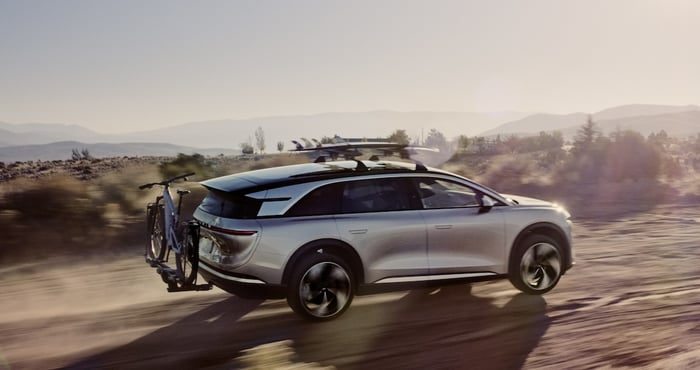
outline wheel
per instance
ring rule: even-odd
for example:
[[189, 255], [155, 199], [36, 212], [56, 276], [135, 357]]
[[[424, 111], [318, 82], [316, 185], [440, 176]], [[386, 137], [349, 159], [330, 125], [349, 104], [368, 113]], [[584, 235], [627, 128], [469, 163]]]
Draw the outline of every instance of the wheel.
[[164, 210], [162, 204], [149, 204], [147, 213], [148, 221], [148, 226], [149, 242], [146, 251], [146, 257], [151, 259], [162, 260], [167, 249], [166, 244], [164, 231], [165, 227]]
[[512, 284], [518, 289], [527, 294], [543, 294], [553, 289], [560, 279], [562, 270], [562, 254], [561, 249], [557, 242], [548, 236], [535, 234], [527, 237], [517, 246], [511, 257], [509, 273], [509, 278]]
[[306, 319], [313, 321], [323, 321], [330, 320], [339, 316], [350, 306], [355, 292], [355, 283], [354, 276], [350, 268], [339, 258], [331, 254], [317, 253], [312, 253], [303, 258], [298, 268], [294, 270], [289, 280], [287, 301], [292, 309], [298, 314]]
[[192, 285], [196, 279], [198, 270], [198, 243], [199, 237], [197, 225], [186, 224], [183, 228], [181, 242], [181, 249], [180, 253], [176, 253], [176, 267], [180, 278], [178, 282], [180, 286]]

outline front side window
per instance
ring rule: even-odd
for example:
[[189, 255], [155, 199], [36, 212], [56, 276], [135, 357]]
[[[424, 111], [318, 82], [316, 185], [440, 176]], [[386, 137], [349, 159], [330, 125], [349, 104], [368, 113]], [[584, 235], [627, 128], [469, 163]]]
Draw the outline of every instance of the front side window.
[[444, 208], [473, 207], [480, 205], [479, 198], [481, 195], [465, 185], [450, 181], [440, 179], [428, 178], [416, 179], [420, 201], [421, 200], [424, 209]]

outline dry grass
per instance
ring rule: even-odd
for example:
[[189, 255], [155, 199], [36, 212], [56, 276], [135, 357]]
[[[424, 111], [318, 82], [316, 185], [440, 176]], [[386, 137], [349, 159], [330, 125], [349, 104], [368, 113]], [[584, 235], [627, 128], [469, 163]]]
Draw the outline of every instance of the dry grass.
[[[16, 164], [13, 168], [25, 171], [23, 176], [15, 173], [12, 180], [0, 182], [0, 232], [4, 236], [0, 252], [0, 261], [33, 258], [44, 255], [71, 254], [109, 250], [120, 251], [126, 245], [139, 246], [145, 241], [144, 208], [158, 193], [157, 189], [139, 190], [138, 185], [159, 180], [162, 176], [158, 169], [160, 163], [168, 158], [121, 158], [91, 162], [92, 167], [84, 169], [88, 162], [57, 163], [55, 167]], [[576, 217], [605, 212], [616, 205], [634, 204], [643, 209], [664, 203], [700, 204], [700, 175], [693, 170], [686, 170], [674, 178], [661, 181], [647, 179], [614, 181], [603, 178], [582, 177], [575, 169], [553, 171], [540, 167], [535, 157], [502, 155], [466, 161], [449, 162], [443, 165], [444, 169], [472, 178], [502, 192], [536, 197], [564, 204]], [[250, 159], [219, 157], [206, 159], [217, 176], [227, 174], [276, 166], [308, 162], [309, 158], [303, 155], [282, 154]], [[206, 179], [195, 175], [188, 183], [179, 183], [175, 186], [193, 191], [183, 202], [182, 218], [190, 218], [193, 211], [206, 194], [206, 190], [197, 183]], [[29, 171], [30, 168], [41, 169], [38, 173]], [[90, 173], [89, 179], [84, 177], [84, 173]], [[82, 171], [74, 172], [77, 165]]]

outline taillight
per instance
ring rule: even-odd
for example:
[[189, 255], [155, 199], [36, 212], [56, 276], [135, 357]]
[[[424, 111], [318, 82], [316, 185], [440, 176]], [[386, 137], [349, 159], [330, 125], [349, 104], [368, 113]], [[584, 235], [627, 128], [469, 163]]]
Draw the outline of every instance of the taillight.
[[222, 233], [230, 235], [241, 236], [251, 236], [256, 234], [258, 232], [255, 230], [243, 230], [229, 229], [213, 226], [208, 226], [209, 229], [213, 231]]

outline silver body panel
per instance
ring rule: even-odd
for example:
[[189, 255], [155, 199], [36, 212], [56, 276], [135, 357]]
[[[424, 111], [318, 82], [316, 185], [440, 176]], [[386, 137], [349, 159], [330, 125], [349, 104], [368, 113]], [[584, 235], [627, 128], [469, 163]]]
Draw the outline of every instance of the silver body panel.
[[[277, 168], [274, 172], [254, 171], [256, 176], [244, 174], [215, 179], [203, 184], [211, 189], [232, 192], [244, 192], [249, 183], [268, 188], [245, 193], [247, 197], [262, 202], [256, 217], [252, 219], [234, 219], [217, 216], [199, 208], [193, 216], [201, 223], [204, 250], [200, 249], [200, 257], [209, 273], [223, 279], [230, 274], [232, 283], [238, 280], [261, 282], [265, 284], [284, 285], [284, 273], [291, 258], [302, 247], [318, 240], [332, 240], [352, 248], [361, 260], [365, 284], [488, 276], [507, 274], [510, 254], [519, 236], [532, 225], [545, 224], [561, 233], [569, 248], [571, 244], [571, 226], [566, 211], [550, 203], [518, 196], [503, 196], [487, 188], [463, 178], [440, 171], [371, 174], [366, 176], [341, 176], [288, 184], [281, 180], [277, 188], [272, 177], [286, 178], [284, 170]], [[285, 216], [286, 212], [309, 193], [325, 185], [380, 178], [425, 179], [442, 179], [458, 183], [490, 198], [497, 205], [488, 209], [476, 206], [429, 209], [415, 209], [373, 212], [341, 213], [313, 216]], [[239, 254], [231, 263], [211, 252], [217, 245]], [[316, 169], [312, 166], [302, 165], [304, 171]], [[263, 186], [255, 182], [259, 177], [265, 180]]]

